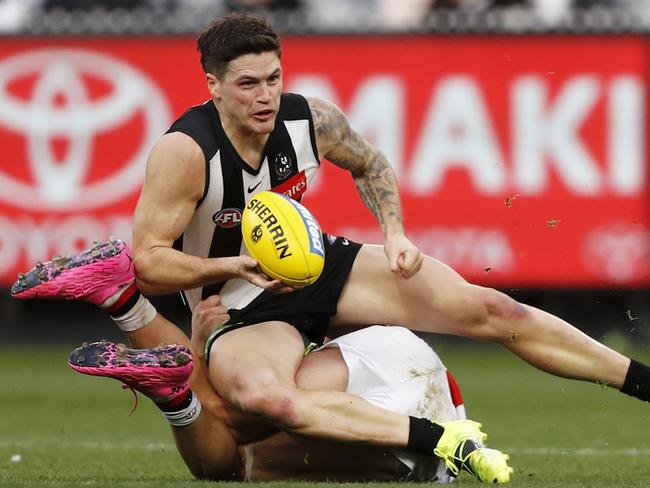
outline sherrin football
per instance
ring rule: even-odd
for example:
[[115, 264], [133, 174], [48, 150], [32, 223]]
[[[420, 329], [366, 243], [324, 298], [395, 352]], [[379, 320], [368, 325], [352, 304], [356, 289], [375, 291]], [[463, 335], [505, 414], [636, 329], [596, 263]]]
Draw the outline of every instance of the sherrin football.
[[241, 228], [245, 244], [251, 256], [257, 260], [261, 271], [271, 278], [277, 279], [290, 286], [303, 287], [316, 281], [323, 269], [325, 256], [324, 245], [320, 226], [309, 210], [296, 201], [283, 195], [269, 191], [264, 191], [253, 196], [247, 204], [242, 214]]

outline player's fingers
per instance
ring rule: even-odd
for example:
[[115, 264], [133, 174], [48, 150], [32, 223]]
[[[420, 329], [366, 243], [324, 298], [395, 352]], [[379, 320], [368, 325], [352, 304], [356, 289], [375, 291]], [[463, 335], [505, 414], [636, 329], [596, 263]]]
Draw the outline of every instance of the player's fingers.
[[204, 300], [200, 301], [199, 303], [206, 307], [215, 307], [221, 305], [222, 303], [221, 299], [219, 295], [215, 294], [210, 296]]
[[228, 322], [230, 318], [226, 308], [222, 306], [201, 309], [199, 310], [195, 309], [192, 318], [192, 328], [194, 331], [198, 331], [222, 325]]
[[281, 285], [281, 281], [273, 279], [275, 280], [270, 279], [263, 274], [259, 273], [254, 273], [250, 280], [253, 284], [262, 288], [265, 290], [271, 291]]
[[399, 262], [401, 275], [405, 278], [410, 278], [420, 270], [423, 262], [423, 257], [419, 250], [407, 250], [400, 254]]
[[205, 323], [210, 324], [211, 327], [214, 327], [226, 324], [230, 320], [230, 316], [225, 309], [218, 309], [214, 308], [207, 312], [203, 319]]
[[297, 291], [297, 288], [285, 285], [281, 283], [279, 285], [274, 288], [269, 290], [273, 293], [278, 294], [282, 294], [289, 293]]
[[399, 254], [394, 256], [392, 255], [388, 256], [389, 266], [391, 271], [395, 273], [400, 271], [399, 260]]

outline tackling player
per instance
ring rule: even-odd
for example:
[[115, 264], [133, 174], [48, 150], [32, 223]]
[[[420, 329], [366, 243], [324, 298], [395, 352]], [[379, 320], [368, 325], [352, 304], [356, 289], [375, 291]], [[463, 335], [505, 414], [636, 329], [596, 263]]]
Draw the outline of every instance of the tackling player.
[[[480, 430], [480, 424], [465, 420], [464, 409], [458, 388], [438, 357], [428, 345], [405, 328], [374, 326], [339, 337], [307, 355], [296, 375], [296, 384], [305, 389], [346, 392], [360, 397], [372, 404], [400, 414], [432, 420], [446, 429], [435, 450], [441, 458], [366, 445], [340, 444], [279, 433], [263, 439], [275, 431], [273, 427], [224, 403], [206, 381], [202, 350], [211, 350], [206, 340], [215, 328], [228, 322], [229, 315], [216, 294], [196, 305], [192, 318], [192, 348], [196, 352], [194, 360], [188, 346], [191, 342], [181, 331], [155, 312], [148, 323], [134, 331], [125, 330], [125, 320], [117, 321], [137, 350], [105, 341], [82, 345], [69, 356], [69, 365], [80, 373], [114, 378], [152, 399], [170, 423], [179, 452], [192, 473], [199, 479], [252, 479], [389, 480], [450, 481], [464, 469], [487, 481], [506, 482], [512, 470], [505, 464], [507, 456], [482, 444], [486, 436]], [[109, 311], [121, 300], [128, 300], [124, 293], [109, 294], [135, 278], [128, 249], [124, 243], [116, 241], [98, 245], [79, 255], [39, 265], [20, 279], [26, 284], [21, 296], [81, 300], [98, 304]], [[501, 460], [504, 468], [496, 474], [491, 466]], [[158, 345], [173, 340], [180, 344]]]

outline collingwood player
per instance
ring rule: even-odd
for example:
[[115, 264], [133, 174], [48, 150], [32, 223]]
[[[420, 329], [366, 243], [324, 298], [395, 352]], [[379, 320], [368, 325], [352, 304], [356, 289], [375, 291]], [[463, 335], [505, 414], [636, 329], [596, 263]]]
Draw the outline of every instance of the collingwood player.
[[[346, 442], [361, 442], [447, 458], [458, 456], [453, 447], [443, 451], [439, 443], [454, 432], [428, 420], [388, 411], [348, 393], [304, 389], [295, 384], [295, 375], [303, 359], [303, 337], [319, 344], [327, 334], [335, 336], [340, 328], [357, 329], [373, 324], [393, 324], [424, 331], [458, 335], [500, 344], [538, 368], [560, 376], [601, 383], [646, 401], [650, 400], [650, 368], [595, 341], [558, 317], [518, 302], [496, 290], [470, 284], [444, 263], [423, 255], [405, 236], [396, 177], [385, 156], [356, 133], [338, 108], [324, 100], [282, 93], [281, 49], [277, 35], [264, 20], [245, 14], [233, 14], [214, 20], [199, 37], [198, 46], [211, 100], [183, 114], [150, 152], [145, 181], [134, 219], [133, 248], [138, 287], [144, 293], [167, 293], [185, 290], [191, 308], [208, 297], [219, 293], [232, 321], [212, 335], [210, 342], [210, 382], [225, 400], [243, 411], [260, 416], [288, 432], [314, 438]], [[243, 250], [238, 219], [245, 204], [256, 192], [270, 189], [299, 199], [311, 182], [323, 159], [350, 172], [361, 198], [378, 221], [386, 237], [383, 246], [364, 245], [327, 235], [325, 268], [318, 281], [295, 292], [259, 273], [256, 261]], [[115, 317], [126, 317], [127, 326], [137, 330], [153, 312], [134, 284], [128, 285]], [[505, 456], [485, 458], [476, 476], [484, 482], [510, 478]]]

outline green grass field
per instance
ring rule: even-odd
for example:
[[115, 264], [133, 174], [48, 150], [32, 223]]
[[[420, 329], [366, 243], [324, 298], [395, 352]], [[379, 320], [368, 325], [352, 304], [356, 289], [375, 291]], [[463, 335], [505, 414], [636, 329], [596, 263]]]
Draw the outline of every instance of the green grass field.
[[[66, 367], [67, 350], [61, 349], [6, 349], [0, 349], [1, 400], [0, 405], [0, 486], [103, 487], [126, 487], [203, 486], [209, 483], [192, 480], [175, 450], [166, 423], [147, 399], [141, 398], [139, 409], [129, 418], [133, 395], [121, 390], [118, 382], [79, 375]], [[441, 346], [438, 352], [459, 380], [470, 416], [483, 422], [485, 430], [490, 434], [489, 444], [510, 453], [515, 472], [511, 486], [553, 487], [646, 487], [650, 485], [650, 405], [598, 386], [559, 379], [540, 373], [496, 347], [460, 347], [455, 343]], [[466, 474], [460, 478], [460, 484], [479, 486], [470, 476]], [[278, 485], [307, 486], [303, 483], [272, 483]], [[22, 457], [18, 463], [11, 460], [17, 453]]]

